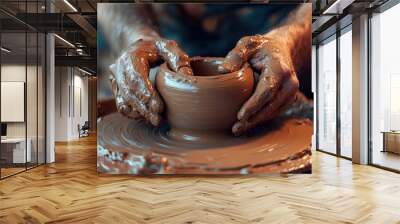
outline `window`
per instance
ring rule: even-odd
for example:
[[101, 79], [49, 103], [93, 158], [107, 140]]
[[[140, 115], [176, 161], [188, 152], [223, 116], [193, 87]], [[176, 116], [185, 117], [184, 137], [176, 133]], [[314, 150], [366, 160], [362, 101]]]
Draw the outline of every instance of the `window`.
[[370, 121], [371, 119], [370, 131], [372, 144], [371, 153], [371, 161], [373, 164], [397, 170], [400, 170], [400, 105], [399, 101], [400, 91], [400, 64], [398, 58], [398, 52], [400, 52], [400, 46], [398, 41], [400, 38], [400, 32], [396, 28], [400, 19], [400, 4], [399, 4], [379, 14], [375, 14], [371, 19], [371, 74]]
[[352, 158], [352, 33], [351, 26], [349, 26], [343, 30], [342, 30], [340, 38], [340, 94], [339, 92], [340, 100], [340, 154], [345, 157]]
[[318, 128], [318, 149], [324, 151], [332, 153], [336, 153], [336, 129], [336, 97], [337, 93], [336, 88], [336, 78], [337, 74], [336, 69], [336, 36], [333, 36], [325, 42], [319, 45], [318, 50], [318, 91]]

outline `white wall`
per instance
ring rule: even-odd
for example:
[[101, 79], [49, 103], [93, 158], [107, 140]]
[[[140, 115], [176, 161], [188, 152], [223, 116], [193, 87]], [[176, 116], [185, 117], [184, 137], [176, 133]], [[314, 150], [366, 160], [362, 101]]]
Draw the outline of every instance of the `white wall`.
[[[2, 65], [1, 68], [1, 81], [12, 81], [25, 82], [25, 72], [26, 74], [25, 67], [25, 63], [24, 65], [14, 64], [11, 64], [7, 65]], [[13, 123], [15, 122], [11, 123], [7, 123], [7, 136], [10, 137], [25, 137], [25, 123], [23, 122], [19, 122]], [[5, 109], [7, 108], [1, 108], [1, 110]]]
[[74, 87], [75, 85], [74, 92], [74, 101], [75, 105], [73, 109], [75, 111], [72, 122], [72, 135], [76, 137], [77, 137], [79, 133], [77, 128], [78, 124], [83, 125], [85, 121], [88, 121], [88, 77], [86, 76], [82, 77], [80, 72], [79, 75], [74, 74]]
[[[37, 80], [30, 76], [33, 75], [36, 77], [36, 66], [29, 66], [25, 67], [25, 65], [13, 64], [6, 64], [1, 66], [1, 81], [6, 81], [4, 82], [11, 81], [26, 82], [25, 78], [27, 70], [28, 76], [27, 99], [27, 107], [30, 107], [27, 112], [28, 128], [32, 127], [36, 131], [36, 122], [37, 118], [36, 109], [37, 104], [36, 93], [36, 84]], [[25, 122], [12, 122], [8, 123], [7, 132], [8, 137], [25, 137]], [[1, 110], [5, 110], [8, 108], [1, 108]], [[30, 133], [29, 129], [28, 131], [28, 138]], [[39, 67], [39, 73], [42, 71]], [[36, 113], [32, 113], [33, 110]]]
[[56, 67], [55, 70], [55, 141], [68, 141], [68, 119], [69, 114], [68, 110], [69, 106], [68, 102], [69, 98], [68, 94], [68, 90], [70, 82], [69, 80], [68, 71], [69, 71], [67, 67]]
[[84, 74], [75, 68], [69, 67], [56, 67], [55, 75], [56, 80], [55, 84], [56, 88], [55, 93], [55, 141], [67, 141], [79, 138], [78, 125], [83, 125], [85, 121], [88, 121], [88, 77], [84, 76]]

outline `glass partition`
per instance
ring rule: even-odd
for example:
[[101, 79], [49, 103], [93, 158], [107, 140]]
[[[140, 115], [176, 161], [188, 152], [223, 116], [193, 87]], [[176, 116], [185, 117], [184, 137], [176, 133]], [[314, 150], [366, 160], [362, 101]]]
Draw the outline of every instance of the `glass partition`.
[[317, 51], [318, 57], [317, 61], [318, 65], [318, 103], [318, 140], [318, 149], [327, 152], [336, 154], [336, 116], [336, 97], [337, 93], [336, 88], [336, 79], [337, 75], [336, 68], [336, 36], [332, 36], [332, 37], [320, 44]]
[[[44, 34], [32, 27], [18, 20], [7, 14], [0, 12], [0, 45], [1, 49], [0, 66], [0, 94], [1, 92], [0, 103], [1, 143], [0, 146], [0, 177], [1, 179], [37, 166], [37, 165], [45, 163], [45, 70], [45, 61], [46, 55], [45, 48], [46, 40]], [[23, 12], [34, 13], [38, 13], [43, 12], [44, 1], [28, 1], [10, 2], [1, 2], [0, 6], [18, 6], [19, 13], [23, 16]], [[13, 26], [7, 25], [12, 22]]]
[[376, 165], [400, 171], [400, 101], [398, 96], [400, 95], [400, 66], [398, 54], [400, 50], [399, 40], [400, 34], [396, 28], [400, 19], [400, 4], [399, 4], [379, 14], [374, 15], [371, 19], [371, 76], [370, 119], [371, 123], [370, 128], [370, 135], [372, 143], [371, 147], [371, 162]]
[[38, 90], [37, 86], [38, 72], [38, 51], [37, 47], [38, 43], [38, 34], [35, 32], [27, 32], [27, 53], [28, 51], [27, 60], [27, 79], [26, 83], [27, 95], [26, 102], [27, 124], [27, 150], [31, 151], [30, 156], [31, 157], [27, 164], [27, 168], [33, 167], [37, 165], [38, 155], [37, 151], [38, 149], [37, 133], [38, 131], [38, 122], [37, 118], [38, 116], [38, 102], [37, 100], [38, 96], [37, 92]]
[[2, 177], [6, 177], [25, 170], [26, 168], [26, 163], [31, 161], [31, 151], [27, 143], [26, 106], [26, 87], [27, 68], [26, 64], [27, 58], [27, 50], [26, 45], [27, 37], [25, 32], [14, 32], [6, 33], [2, 32], [1, 37], [2, 54], [1, 61], [1, 103], [0, 107], [2, 128], [1, 151], [2, 166], [1, 171]]
[[340, 42], [340, 94], [339, 92], [340, 98], [340, 155], [349, 158], [353, 157], [352, 156], [352, 37], [351, 26], [341, 31]]

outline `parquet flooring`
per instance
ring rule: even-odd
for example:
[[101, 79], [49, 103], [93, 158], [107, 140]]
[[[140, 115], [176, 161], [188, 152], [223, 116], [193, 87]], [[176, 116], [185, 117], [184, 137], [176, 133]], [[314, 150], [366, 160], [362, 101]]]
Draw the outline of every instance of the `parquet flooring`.
[[21, 168], [1, 168], [1, 173], [2, 177], [6, 177], [14, 174], [25, 170], [25, 167]]
[[313, 175], [230, 176], [226, 177], [198, 176], [176, 177], [149, 177], [115, 176], [96, 173], [96, 144], [94, 136], [66, 144], [57, 144], [56, 151], [57, 163], [40, 167], [4, 180], [0, 181], [0, 223], [153, 223], [303, 223], [400, 223], [400, 175], [368, 166], [353, 165], [349, 161], [314, 151]]

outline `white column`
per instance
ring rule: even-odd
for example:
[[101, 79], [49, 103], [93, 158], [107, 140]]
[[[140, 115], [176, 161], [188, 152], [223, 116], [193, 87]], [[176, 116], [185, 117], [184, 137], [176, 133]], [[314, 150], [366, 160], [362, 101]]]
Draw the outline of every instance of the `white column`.
[[363, 164], [368, 164], [368, 38], [368, 15], [362, 15], [354, 19], [353, 18], [352, 29], [352, 60], [353, 64], [352, 69], [353, 76], [352, 83], [352, 93], [353, 97], [352, 102], [352, 159], [354, 163]]
[[55, 123], [55, 49], [54, 34], [47, 34], [46, 39], [46, 50], [47, 48], [46, 57], [47, 66], [46, 69], [46, 111], [46, 142], [47, 146], [46, 151], [46, 163], [51, 163], [55, 161], [55, 147], [54, 143]]
[[316, 132], [317, 124], [315, 121], [316, 115], [317, 117], [316, 110], [317, 95], [316, 93], [317, 89], [316, 88], [316, 73], [317, 75], [316, 66], [316, 62], [317, 64], [316, 57], [316, 46], [314, 45], [312, 45], [312, 90], [314, 98], [313, 102], [314, 106], [313, 115], [314, 119], [313, 126], [312, 147], [312, 150], [316, 150]]

